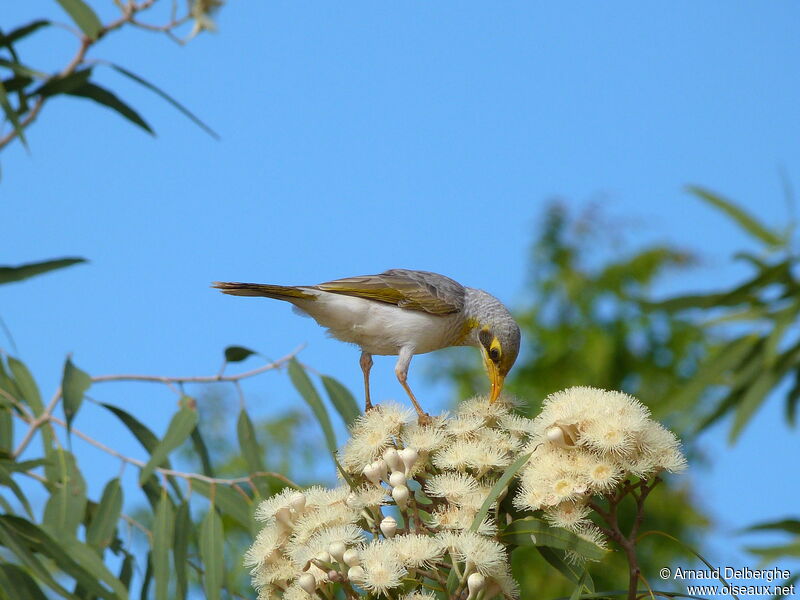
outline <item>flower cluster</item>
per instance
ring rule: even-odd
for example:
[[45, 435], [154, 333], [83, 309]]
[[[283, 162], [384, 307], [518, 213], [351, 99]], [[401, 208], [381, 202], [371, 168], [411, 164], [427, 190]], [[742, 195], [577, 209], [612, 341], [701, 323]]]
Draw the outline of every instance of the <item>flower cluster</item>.
[[543, 510], [547, 519], [601, 545], [602, 540], [589, 521], [587, 503], [592, 495], [610, 492], [628, 473], [646, 478], [663, 469], [679, 470], [684, 462], [674, 436], [649, 419], [645, 407], [626, 395], [575, 387], [547, 399], [543, 412], [534, 421], [517, 415], [508, 401], [491, 404], [483, 397], [462, 403], [453, 414], [444, 414], [423, 425], [414, 420], [413, 412], [391, 402], [379, 405], [355, 421], [350, 438], [337, 457], [342, 469], [343, 484], [331, 490], [316, 486], [303, 491], [287, 489], [260, 504], [255, 517], [265, 524], [245, 559], [260, 599], [281, 598], [292, 600], [331, 596], [332, 586], [339, 585], [348, 598], [389, 596], [406, 600], [434, 600], [431, 589], [448, 590], [448, 596], [469, 599], [516, 598], [518, 587], [511, 576], [507, 550], [497, 530], [510, 519], [511, 499], [500, 508], [508, 489], [488, 500], [493, 487], [512, 463], [525, 454], [531, 456], [521, 473], [512, 505], [521, 511]]
[[631, 475], [646, 480], [661, 471], [679, 472], [686, 467], [678, 439], [661, 425], [650, 418], [649, 410], [636, 399], [623, 393], [584, 387], [575, 387], [551, 395], [545, 401], [542, 411], [532, 424], [533, 437], [527, 449], [532, 455], [520, 477], [521, 483], [520, 491], [514, 499], [514, 505], [521, 510], [543, 510], [545, 518], [554, 525], [580, 533], [597, 543], [598, 535], [588, 519], [590, 511], [587, 505], [593, 495], [608, 493]]

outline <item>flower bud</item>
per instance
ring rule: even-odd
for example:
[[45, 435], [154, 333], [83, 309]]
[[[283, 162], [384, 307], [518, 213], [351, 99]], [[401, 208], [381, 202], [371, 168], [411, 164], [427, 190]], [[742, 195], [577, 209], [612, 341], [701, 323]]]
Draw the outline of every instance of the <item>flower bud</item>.
[[351, 567], [357, 566], [360, 562], [357, 550], [351, 548], [345, 551], [343, 555], [343, 559], [344, 563]]
[[411, 470], [417, 461], [419, 457], [418, 453], [415, 449], [411, 448], [406, 448], [397, 452], [402, 461], [405, 467], [405, 473], [408, 474]]
[[368, 480], [375, 485], [379, 487], [381, 486], [381, 477], [378, 468], [375, 463], [371, 463], [363, 468], [363, 473]]
[[404, 470], [404, 464], [395, 448], [389, 448], [383, 453], [383, 458], [388, 466], [392, 471], [400, 471]]
[[311, 573], [303, 573], [297, 580], [298, 585], [305, 591], [309, 594], [313, 594], [316, 589], [316, 581], [314, 577]]
[[330, 570], [327, 574], [329, 580], [333, 582], [340, 582], [344, 579], [343, 578], [341, 573], [335, 570]]
[[569, 448], [574, 447], [577, 434], [577, 432], [573, 426], [569, 426], [553, 425], [546, 430], [545, 434], [548, 441], [562, 448]]
[[364, 569], [360, 566], [353, 566], [349, 568], [347, 575], [349, 580], [354, 581], [360, 581], [363, 577], [365, 573]]
[[298, 492], [291, 497], [290, 502], [290, 507], [298, 513], [302, 513], [305, 507], [306, 503], [306, 496], [302, 493]]
[[381, 521], [380, 525], [380, 529], [386, 538], [391, 538], [395, 535], [397, 528], [397, 523], [395, 519], [391, 516], [387, 516]]
[[401, 509], [405, 509], [409, 496], [409, 489], [404, 485], [400, 485], [395, 487], [394, 487], [391, 494], [396, 503]]
[[480, 591], [484, 589], [486, 582], [485, 577], [481, 574], [477, 572], [470, 574], [467, 580], [468, 589], [469, 591], [468, 600], [475, 598]]
[[385, 460], [379, 458], [374, 464], [378, 471], [379, 477], [385, 481], [389, 481], [387, 477], [389, 469]]
[[322, 551], [316, 555], [314, 559], [315, 561], [319, 561], [321, 563], [330, 563], [331, 561], [331, 556], [328, 552]]
[[390, 474], [389, 481], [390, 486], [395, 487], [406, 484], [406, 477], [404, 473], [400, 471], [395, 471]]
[[275, 517], [279, 524], [283, 526], [284, 528], [289, 529], [292, 527], [292, 522], [290, 510], [288, 506], [286, 506], [281, 508], [275, 513]]
[[329, 545], [328, 550], [332, 558], [341, 563], [343, 561], [343, 557], [347, 549], [345, 544], [340, 541], [336, 541], [338, 542], [333, 542]]

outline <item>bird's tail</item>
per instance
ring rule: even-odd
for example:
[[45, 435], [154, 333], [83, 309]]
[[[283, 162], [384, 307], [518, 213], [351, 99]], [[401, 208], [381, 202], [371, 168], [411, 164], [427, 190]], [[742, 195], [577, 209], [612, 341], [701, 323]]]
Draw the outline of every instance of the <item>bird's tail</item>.
[[246, 296], [267, 297], [281, 300], [306, 299], [315, 299], [314, 295], [298, 287], [263, 284], [232, 282], [213, 282], [211, 286], [226, 294], [238, 296]]

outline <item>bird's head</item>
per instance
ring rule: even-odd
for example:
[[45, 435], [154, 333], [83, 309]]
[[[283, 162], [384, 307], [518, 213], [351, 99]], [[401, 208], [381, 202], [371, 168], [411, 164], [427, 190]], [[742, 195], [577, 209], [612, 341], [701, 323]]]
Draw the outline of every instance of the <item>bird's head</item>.
[[519, 327], [510, 314], [502, 314], [479, 326], [477, 340], [491, 384], [490, 404], [495, 402], [501, 393], [505, 378], [515, 362], [520, 348], [520, 331]]

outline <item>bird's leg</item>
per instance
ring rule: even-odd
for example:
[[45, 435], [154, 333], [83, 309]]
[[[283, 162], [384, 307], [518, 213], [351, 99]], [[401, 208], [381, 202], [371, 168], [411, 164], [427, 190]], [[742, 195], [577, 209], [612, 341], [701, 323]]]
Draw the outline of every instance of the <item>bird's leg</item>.
[[363, 373], [365, 393], [365, 413], [373, 408], [370, 398], [369, 381], [369, 376], [371, 368], [373, 364], [372, 355], [366, 352], [362, 351], [360, 361], [360, 365]]
[[417, 401], [412, 391], [407, 383], [407, 376], [412, 356], [413, 356], [413, 349], [404, 346], [400, 351], [398, 360], [395, 367], [395, 373], [398, 379], [410, 398], [415, 409], [418, 414], [418, 422], [422, 425], [430, 423], [432, 419], [421, 407]]

